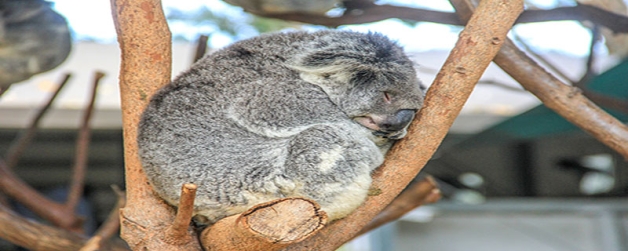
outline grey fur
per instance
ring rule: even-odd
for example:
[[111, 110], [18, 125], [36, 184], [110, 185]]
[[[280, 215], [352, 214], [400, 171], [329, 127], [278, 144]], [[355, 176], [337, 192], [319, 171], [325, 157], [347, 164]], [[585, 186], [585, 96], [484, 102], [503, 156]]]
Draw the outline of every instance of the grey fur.
[[382, 163], [384, 155], [394, 140], [404, 136], [408, 125], [414, 114], [422, 105], [423, 95], [412, 64], [399, 46], [380, 34], [329, 30], [311, 33], [299, 32], [270, 34], [239, 42], [205, 57], [156, 94], [143, 114], [138, 133], [139, 153], [146, 173], [158, 194], [169, 203], [176, 206], [179, 199], [180, 188], [183, 183], [193, 183], [199, 185], [195, 207], [196, 213], [207, 218], [212, 223], [227, 216], [243, 212], [252, 205], [278, 198], [299, 196], [315, 199], [333, 220], [346, 216], [365, 200], [371, 181], [370, 173]]

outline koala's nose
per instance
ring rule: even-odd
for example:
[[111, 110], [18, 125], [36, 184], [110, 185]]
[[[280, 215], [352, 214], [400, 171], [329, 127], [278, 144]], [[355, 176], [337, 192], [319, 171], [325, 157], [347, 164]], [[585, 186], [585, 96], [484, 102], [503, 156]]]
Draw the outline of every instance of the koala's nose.
[[391, 132], [395, 131], [399, 131], [407, 127], [414, 117], [416, 110], [412, 109], [403, 109], [396, 112], [395, 116], [388, 116], [383, 122], [380, 126], [381, 130]]

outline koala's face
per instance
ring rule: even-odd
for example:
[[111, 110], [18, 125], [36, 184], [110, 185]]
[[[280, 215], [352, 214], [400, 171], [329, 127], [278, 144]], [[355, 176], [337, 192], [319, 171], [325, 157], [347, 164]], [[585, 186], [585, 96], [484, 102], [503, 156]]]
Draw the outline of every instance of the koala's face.
[[423, 91], [420, 86], [419, 82], [416, 78], [412, 69], [407, 69], [404, 71], [394, 71], [370, 72], [362, 70], [355, 73], [350, 81], [352, 87], [346, 91], [346, 96], [338, 100], [339, 107], [352, 119], [363, 126], [373, 131], [373, 135], [391, 139], [400, 139], [406, 135], [406, 130], [418, 110], [422, 107], [423, 99]]
[[424, 93], [417, 78], [412, 62], [408, 59], [401, 48], [380, 34], [372, 33], [367, 34], [347, 33], [342, 37], [323, 37], [313, 52], [306, 53], [297, 59], [291, 67], [299, 72], [302, 79], [319, 86], [325, 91], [333, 102], [348, 116], [356, 122], [373, 131], [374, 136], [392, 139], [399, 139], [405, 136], [407, 128], [417, 112], [422, 106]]

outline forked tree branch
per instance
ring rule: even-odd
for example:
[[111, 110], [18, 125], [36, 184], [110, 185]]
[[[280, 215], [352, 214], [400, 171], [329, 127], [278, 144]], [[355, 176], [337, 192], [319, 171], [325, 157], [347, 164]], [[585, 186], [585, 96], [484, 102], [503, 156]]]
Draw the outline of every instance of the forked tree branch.
[[82, 221], [79, 217], [72, 212], [69, 212], [64, 205], [51, 200], [41, 194], [32, 187], [23, 181], [18, 177], [0, 160], [0, 191], [13, 198], [31, 210], [39, 216], [55, 225], [65, 229], [79, 231]]
[[[89, 103], [86, 107], [85, 114], [77, 142], [77, 150], [73, 175], [67, 202], [64, 204], [57, 203], [47, 198], [13, 174], [13, 172], [8, 164], [0, 161], [0, 189], [10, 196], [26, 206], [41, 217], [64, 229], [79, 233], [83, 232], [82, 225], [83, 221], [82, 218], [75, 214], [75, 208], [79, 201], [82, 194], [86, 169], [87, 154], [90, 132], [89, 123], [94, 105], [96, 94], [96, 88], [103, 73], [97, 72], [93, 85], [92, 94]], [[8, 159], [13, 160], [14, 165], [27, 145], [32, 139], [42, 117], [47, 112], [53, 101], [67, 81], [71, 75], [67, 74], [64, 79], [57, 89], [51, 96], [48, 101], [39, 111], [37, 115], [30, 124], [27, 130], [22, 133], [16, 140], [14, 146], [8, 155]]]
[[[495, 63], [526, 89], [539, 98], [543, 104], [588, 133], [626, 158], [628, 158], [628, 126], [607, 113], [585, 97], [579, 88], [565, 84], [546, 71], [517, 47], [510, 39], [506, 39], [504, 45], [494, 59]], [[473, 5], [467, 0], [451, 0], [452, 4], [460, 15], [462, 20], [466, 20], [473, 12]]]

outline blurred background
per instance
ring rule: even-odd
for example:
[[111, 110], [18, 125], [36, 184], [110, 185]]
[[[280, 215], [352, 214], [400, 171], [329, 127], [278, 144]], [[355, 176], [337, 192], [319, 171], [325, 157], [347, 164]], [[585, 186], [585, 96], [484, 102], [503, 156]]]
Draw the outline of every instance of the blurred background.
[[[438, 181], [444, 196], [440, 202], [420, 207], [396, 222], [387, 225], [346, 245], [342, 250], [376, 251], [383, 250], [602, 250], [615, 251], [628, 250], [628, 164], [624, 158], [551, 111], [495, 65], [491, 65], [481, 79], [440, 148], [419, 176], [430, 174]], [[73, 75], [42, 121], [40, 131], [14, 170], [21, 178], [44, 193], [63, 198], [71, 172], [76, 134], [82, 112], [88, 101], [90, 84], [97, 70], [107, 74], [100, 83], [94, 116], [90, 126], [94, 129], [90, 147], [86, 188], [82, 207], [92, 230], [106, 218], [117, 199], [109, 186], [114, 183], [124, 188], [122, 136], [118, 77], [120, 54], [108, 0], [4, 1], [0, 2], [0, 65], [0, 130], [0, 154], [4, 155], [21, 130], [27, 126], [67, 72]], [[613, 34], [590, 22], [573, 20], [516, 24], [509, 36], [563, 80], [584, 85], [591, 90], [624, 102], [602, 107], [625, 123], [628, 119], [628, 67], [628, 39], [625, 34]], [[173, 37], [173, 77], [192, 65], [200, 35], [207, 36], [208, 52], [263, 33], [290, 30], [320, 30], [328, 27], [256, 16], [247, 12], [277, 11], [308, 11], [330, 17], [342, 15], [347, 9], [341, 1], [328, 1], [162, 0]], [[419, 77], [425, 85], [429, 86], [457, 40], [461, 26], [396, 19], [356, 25], [340, 25], [338, 29], [380, 32], [399, 42], [417, 65]], [[447, 0], [387, 0], [374, 3], [447, 12], [455, 11]], [[526, 10], [539, 10], [577, 6], [574, 0], [526, 0]], [[626, 2], [621, 0], [586, 1], [626, 16]], [[13, 246], [0, 240], [0, 250], [15, 250]], [[28, 215], [27, 210], [10, 201], [16, 210]], [[51, 15], [32, 14], [43, 9]], [[18, 27], [15, 20], [30, 23]], [[269, 5], [248, 5], [255, 2], [263, 2]], [[293, 6], [285, 2], [301, 3]]]

